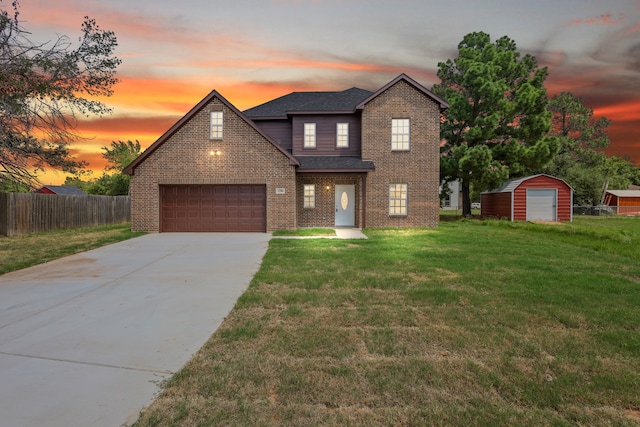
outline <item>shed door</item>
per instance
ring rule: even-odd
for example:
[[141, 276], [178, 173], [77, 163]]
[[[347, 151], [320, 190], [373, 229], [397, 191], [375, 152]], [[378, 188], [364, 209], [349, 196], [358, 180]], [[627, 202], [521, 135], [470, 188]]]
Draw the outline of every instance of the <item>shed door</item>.
[[161, 212], [160, 219], [162, 232], [266, 232], [266, 187], [262, 185], [164, 185], [160, 187], [161, 200], [160, 205]]
[[526, 194], [526, 221], [557, 221], [557, 189], [527, 189]]

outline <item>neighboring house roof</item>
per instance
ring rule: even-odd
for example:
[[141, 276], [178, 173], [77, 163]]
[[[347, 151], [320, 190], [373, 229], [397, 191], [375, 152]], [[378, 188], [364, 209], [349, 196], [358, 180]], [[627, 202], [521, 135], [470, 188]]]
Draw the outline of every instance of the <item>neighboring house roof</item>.
[[245, 115], [250, 118], [285, 118], [290, 114], [312, 113], [325, 112], [335, 113], [342, 112], [354, 112], [357, 105], [373, 93], [369, 91], [353, 87], [353, 88], [338, 92], [294, 92], [244, 111]]
[[376, 170], [373, 161], [366, 161], [356, 156], [300, 156], [298, 159], [300, 163], [298, 170], [300, 172], [306, 172], [325, 171], [338, 172], [369, 171]]
[[565, 181], [559, 178], [555, 177], [545, 174], [538, 174], [525, 177], [511, 179], [504, 182], [503, 185], [496, 189], [488, 191], [483, 192], [482, 194], [495, 193], [512, 192], [521, 184], [525, 181], [542, 176], [545, 176], [562, 182], [571, 188]]
[[137, 158], [123, 170], [123, 174], [134, 175], [134, 169], [165, 142], [172, 136], [194, 116], [208, 104], [212, 99], [217, 98], [228, 108], [240, 117], [250, 126], [270, 143], [286, 156], [289, 158], [291, 165], [299, 165], [297, 159], [291, 154], [285, 150], [276, 142], [259, 128], [239, 110], [229, 102], [215, 90], [214, 90], [202, 100], [168, 130], [157, 140], [150, 146]]
[[50, 185], [46, 185], [39, 188], [36, 192], [42, 193], [47, 191], [48, 189], [51, 193], [61, 195], [76, 195], [85, 196], [88, 194], [77, 187], [73, 186], [64, 186]]
[[356, 109], [363, 109], [366, 104], [400, 81], [404, 81], [406, 82], [425, 95], [430, 98], [435, 102], [439, 104], [441, 112], [449, 108], [449, 104], [441, 98], [413, 79], [405, 74], [403, 73], [394, 79], [362, 101], [356, 107]]
[[611, 194], [617, 197], [640, 197], [640, 190], [607, 190], [606, 192]]

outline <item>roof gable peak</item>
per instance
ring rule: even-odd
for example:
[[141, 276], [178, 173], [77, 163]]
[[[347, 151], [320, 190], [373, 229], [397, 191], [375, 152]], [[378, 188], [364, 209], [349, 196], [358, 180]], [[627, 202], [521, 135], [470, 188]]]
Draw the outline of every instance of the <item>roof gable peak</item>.
[[415, 88], [417, 90], [425, 95], [439, 105], [441, 112], [449, 108], [449, 104], [441, 98], [425, 87], [404, 73], [402, 73], [361, 102], [356, 108], [359, 109], [363, 109], [367, 103], [374, 99], [381, 94], [399, 82], [404, 81]]
[[218, 99], [223, 104], [230, 110], [237, 115], [270, 143], [288, 157], [292, 165], [299, 165], [298, 160], [285, 150], [276, 142], [255, 125], [255, 123], [247, 117], [218, 92], [213, 90], [197, 104], [139, 156], [130, 164], [124, 168], [123, 173], [133, 175], [136, 167], [174, 135], [179, 130], [214, 99]]

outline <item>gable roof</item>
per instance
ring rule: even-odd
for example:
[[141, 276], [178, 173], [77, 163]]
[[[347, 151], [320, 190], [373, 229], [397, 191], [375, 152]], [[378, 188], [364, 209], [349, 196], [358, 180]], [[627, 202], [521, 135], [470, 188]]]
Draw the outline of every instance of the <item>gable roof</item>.
[[640, 190], [607, 190], [606, 192], [611, 194], [617, 197], [632, 197], [637, 198], [635, 197], [640, 197]]
[[402, 73], [391, 81], [365, 99], [356, 106], [357, 109], [363, 109], [367, 103], [371, 101], [391, 87], [400, 81], [404, 81], [409, 84], [439, 105], [440, 111], [442, 112], [449, 108], [449, 104], [441, 98], [420, 84], [404, 73]]
[[129, 165], [123, 169], [123, 173], [130, 175], [134, 175], [134, 169], [156, 150], [161, 146], [172, 136], [187, 123], [211, 101], [215, 98], [219, 100], [228, 108], [237, 115], [270, 143], [286, 156], [289, 158], [291, 165], [299, 165], [297, 159], [285, 150], [277, 143], [273, 139], [267, 135], [240, 111], [215, 90], [213, 90], [168, 130]]
[[75, 186], [66, 186], [50, 185], [46, 185], [39, 188], [36, 192], [46, 188], [56, 194], [63, 195], [73, 195], [86, 196], [87, 194], [86, 192]]
[[535, 174], [537, 175], [526, 176], [528, 177], [515, 178], [505, 181], [502, 186], [496, 189], [488, 191], [482, 192], [482, 194], [497, 193], [513, 192], [519, 185], [528, 180], [543, 176], [556, 180], [561, 181], [570, 188], [573, 188], [567, 183], [562, 179], [545, 174]]
[[353, 88], [338, 92], [293, 92], [244, 111], [245, 115], [250, 118], [285, 118], [290, 114], [329, 112], [331, 113], [346, 112], [352, 113], [360, 102], [370, 96], [373, 92], [354, 87]]

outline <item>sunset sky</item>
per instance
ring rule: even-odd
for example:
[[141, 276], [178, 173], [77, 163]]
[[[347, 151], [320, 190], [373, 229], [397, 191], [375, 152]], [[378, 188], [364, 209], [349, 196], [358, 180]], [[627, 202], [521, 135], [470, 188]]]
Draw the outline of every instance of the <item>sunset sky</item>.
[[[115, 94], [105, 102], [114, 110], [112, 116], [82, 121], [79, 131], [89, 140], [74, 146], [78, 158], [87, 160], [99, 176], [104, 166], [99, 149], [115, 140], [139, 140], [145, 149], [214, 88], [241, 110], [294, 91], [347, 89], [354, 86], [373, 91], [403, 72], [429, 88], [436, 82], [437, 63], [457, 57], [457, 46], [465, 34], [483, 30], [495, 40], [505, 34], [515, 41], [520, 52], [534, 54], [540, 65], [550, 68], [546, 86], [551, 96], [565, 90], [580, 96], [596, 115], [611, 118], [609, 154], [628, 155], [640, 165], [640, 0], [497, 0], [493, 1], [465, 0], [434, 1], [424, 0], [187, 0], [177, 1], [155, 0], [22, 0], [20, 7], [22, 25], [32, 32], [33, 41], [47, 41], [66, 34], [75, 43], [85, 14], [95, 19], [101, 28], [115, 31], [119, 44], [116, 55], [124, 61], [117, 71], [121, 81], [115, 88]], [[65, 179], [62, 173], [48, 173], [41, 179], [46, 183], [60, 183]], [[1, 0], [2, 8], [10, 7], [10, 0]]]

